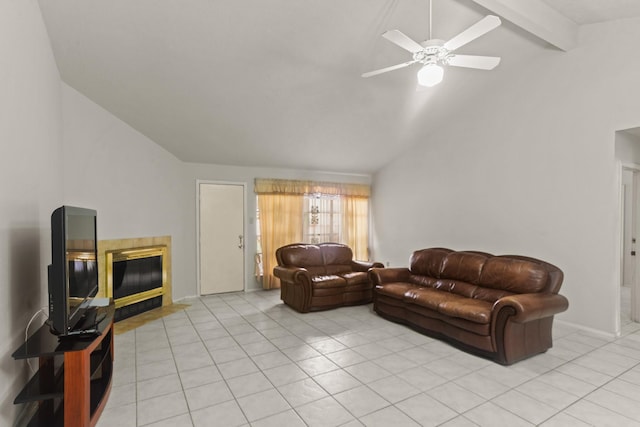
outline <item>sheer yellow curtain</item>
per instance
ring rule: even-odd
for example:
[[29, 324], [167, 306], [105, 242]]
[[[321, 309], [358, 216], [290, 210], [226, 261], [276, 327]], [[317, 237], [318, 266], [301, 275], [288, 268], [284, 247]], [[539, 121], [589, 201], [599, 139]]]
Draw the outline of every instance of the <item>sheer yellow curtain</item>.
[[273, 274], [273, 269], [277, 264], [275, 253], [277, 248], [288, 244], [300, 242], [302, 237], [303, 203], [303, 196], [296, 194], [258, 194], [258, 207], [260, 211], [260, 220], [263, 269], [264, 273], [263, 288], [268, 289], [280, 287], [279, 281]]
[[353, 250], [355, 260], [369, 260], [368, 241], [368, 219], [369, 215], [368, 208], [368, 198], [360, 197], [342, 196], [342, 215], [343, 219], [342, 236], [343, 243], [348, 245]]
[[304, 216], [304, 195], [318, 194], [339, 197], [345, 206], [341, 211], [342, 232], [342, 243], [348, 244], [353, 250], [355, 259], [368, 260], [368, 199], [370, 195], [370, 186], [361, 184], [335, 183], [297, 180], [289, 180], [256, 178], [254, 190], [258, 197], [258, 206], [260, 213], [261, 240], [264, 277], [263, 287], [267, 289], [279, 287], [279, 282], [273, 275], [273, 269], [277, 264], [274, 252], [280, 247], [292, 243], [303, 242]]

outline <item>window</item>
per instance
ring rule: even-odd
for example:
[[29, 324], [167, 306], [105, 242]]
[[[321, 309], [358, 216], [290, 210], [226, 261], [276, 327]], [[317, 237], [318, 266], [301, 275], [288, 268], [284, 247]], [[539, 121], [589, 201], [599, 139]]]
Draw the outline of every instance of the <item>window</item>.
[[256, 179], [255, 188], [258, 210], [256, 214], [257, 241], [260, 264], [256, 269], [261, 268], [264, 273], [263, 287], [268, 288], [276, 287], [280, 284], [272, 275], [273, 267], [278, 264], [275, 259], [275, 252], [278, 247], [297, 242], [310, 243], [334, 242], [347, 244], [353, 251], [355, 259], [368, 260], [368, 201], [370, 189], [368, 185], [265, 179]]
[[[303, 199], [304, 200], [303, 217], [302, 243], [307, 243], [316, 244], [324, 242], [341, 242], [345, 243], [345, 236], [348, 234], [344, 228], [343, 220], [345, 215], [342, 209], [343, 204], [339, 196], [327, 195], [317, 193], [312, 195], [305, 195]], [[256, 222], [257, 254], [262, 255], [262, 248], [260, 218], [260, 211], [258, 207], [256, 210]], [[368, 229], [368, 211], [366, 207], [355, 214], [357, 215], [356, 222], [365, 224], [364, 230]]]
[[340, 242], [342, 224], [341, 201], [339, 196], [329, 195], [318, 194], [308, 195], [304, 195], [303, 225], [302, 242], [316, 244], [324, 242]]

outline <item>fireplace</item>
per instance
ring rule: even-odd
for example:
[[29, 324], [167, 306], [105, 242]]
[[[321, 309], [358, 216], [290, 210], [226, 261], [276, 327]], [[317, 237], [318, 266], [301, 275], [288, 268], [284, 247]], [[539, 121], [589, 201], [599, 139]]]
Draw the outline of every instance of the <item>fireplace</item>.
[[99, 260], [103, 260], [103, 265], [99, 270], [105, 272], [101, 281], [99, 294], [104, 297], [113, 298], [116, 307], [115, 320], [122, 320], [155, 308], [171, 304], [170, 269], [170, 237], [159, 238], [125, 239], [114, 241], [99, 241]]

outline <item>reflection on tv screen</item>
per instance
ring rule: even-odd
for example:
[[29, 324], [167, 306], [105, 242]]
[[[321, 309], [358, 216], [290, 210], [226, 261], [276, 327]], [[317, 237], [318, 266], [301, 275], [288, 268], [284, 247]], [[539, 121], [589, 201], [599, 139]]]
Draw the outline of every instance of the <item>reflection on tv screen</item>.
[[88, 296], [91, 291], [95, 288], [97, 288], [97, 264], [95, 260], [77, 259], [75, 260], [69, 260], [69, 285], [68, 294], [71, 305], [72, 303], [71, 299], [75, 298], [79, 299], [78, 303], [82, 302], [83, 299]]

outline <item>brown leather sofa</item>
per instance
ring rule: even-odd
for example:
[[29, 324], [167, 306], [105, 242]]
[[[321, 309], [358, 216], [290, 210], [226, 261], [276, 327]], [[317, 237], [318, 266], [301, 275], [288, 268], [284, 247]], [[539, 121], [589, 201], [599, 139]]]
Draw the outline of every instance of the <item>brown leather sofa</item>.
[[316, 245], [300, 243], [296, 243], [281, 247], [276, 250], [276, 257], [278, 265], [274, 269], [274, 275], [281, 280], [281, 298], [283, 302], [300, 312], [305, 312], [328, 309], [341, 306], [363, 304], [371, 302], [373, 286], [368, 275], [368, 270], [373, 267], [383, 268], [383, 264], [353, 260], [353, 252], [348, 246], [336, 243], [324, 243]]
[[507, 365], [545, 351], [552, 347], [552, 326], [554, 314], [565, 311], [568, 307], [568, 299], [558, 294], [563, 278], [563, 272], [552, 264], [530, 257], [506, 255], [497, 257], [484, 252], [466, 251], [457, 252], [443, 248], [432, 248], [417, 251], [412, 254], [409, 268], [371, 269], [370, 276], [375, 285], [374, 296], [374, 310], [381, 316], [394, 321], [406, 324], [430, 336], [443, 339], [468, 351]]

